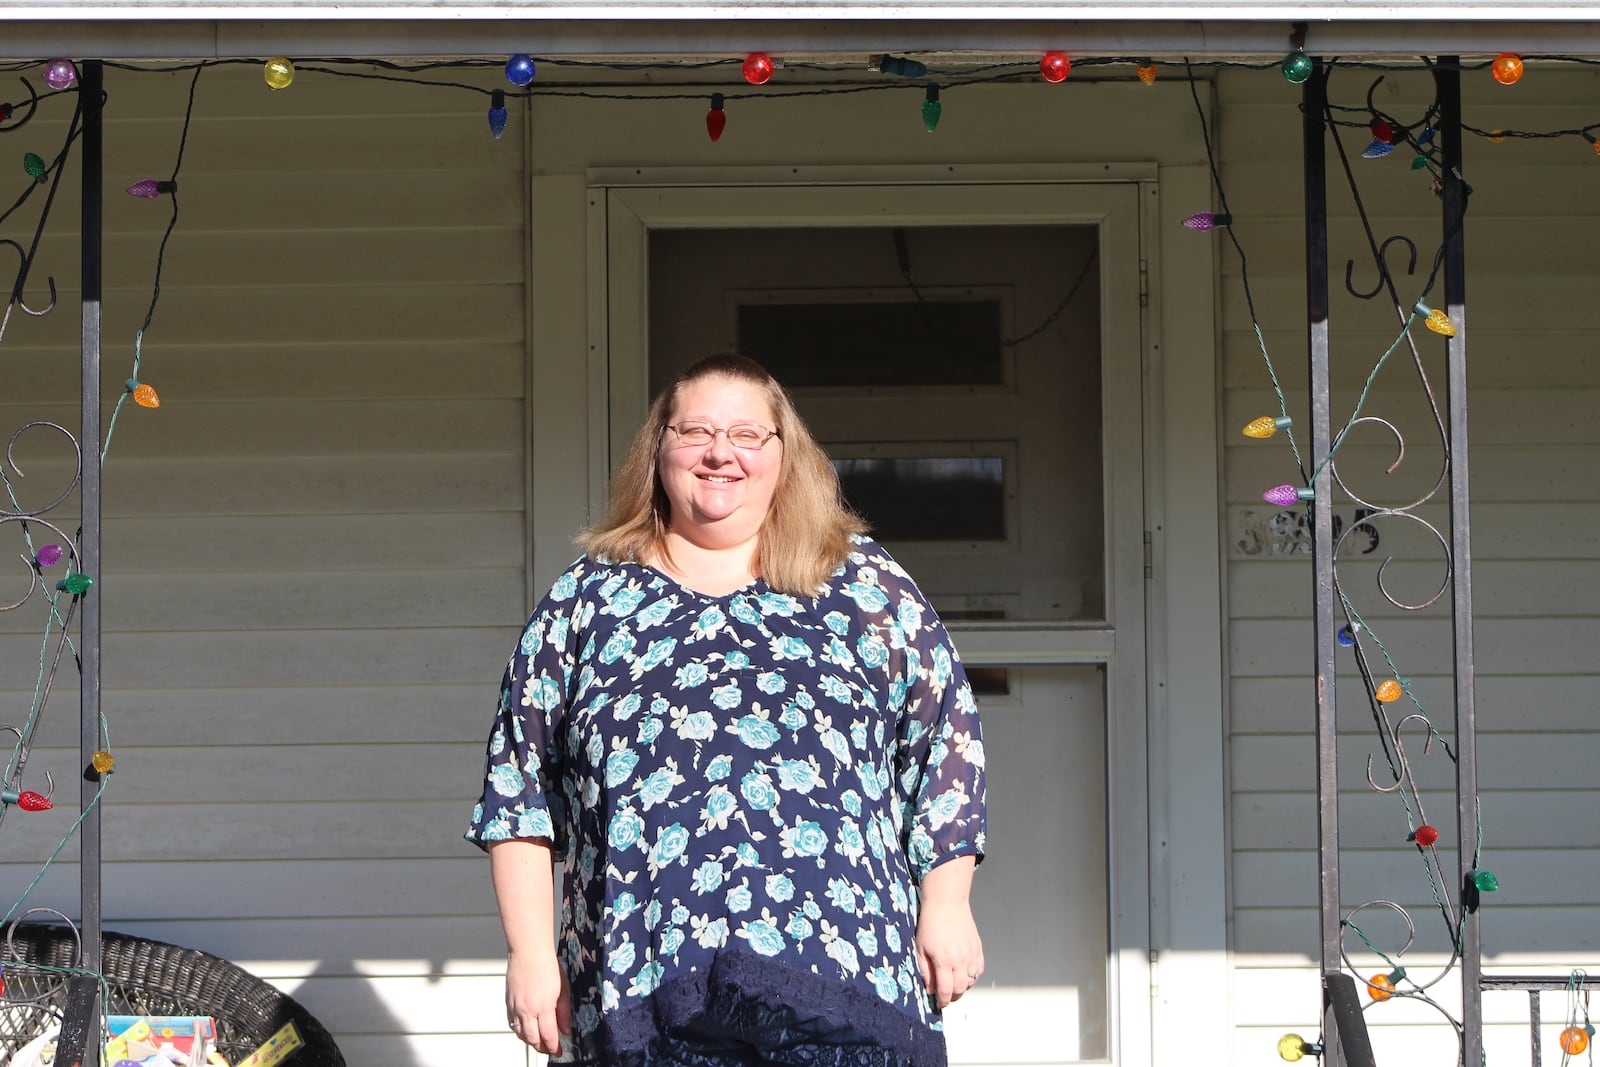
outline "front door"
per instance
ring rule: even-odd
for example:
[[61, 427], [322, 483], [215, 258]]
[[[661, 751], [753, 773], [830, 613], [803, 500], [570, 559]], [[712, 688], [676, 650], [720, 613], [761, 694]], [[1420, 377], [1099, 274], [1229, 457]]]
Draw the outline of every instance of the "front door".
[[1147, 932], [1141, 432], [1137, 184], [1001, 186], [612, 189], [606, 199], [610, 457], [617, 459], [652, 395], [698, 356], [733, 349], [758, 358], [790, 388], [805, 419], [833, 458], [848, 497], [923, 588], [950, 628], [980, 696], [991, 775], [989, 858], [977, 877], [974, 901], [989, 958], [983, 983], [946, 1014], [953, 1064], [1142, 1063], [1147, 1042]]

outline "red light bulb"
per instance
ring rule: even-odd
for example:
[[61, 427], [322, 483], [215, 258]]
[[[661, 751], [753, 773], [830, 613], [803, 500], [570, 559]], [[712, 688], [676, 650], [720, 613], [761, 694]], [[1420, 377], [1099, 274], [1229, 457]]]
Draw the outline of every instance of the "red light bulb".
[[1428, 824], [1422, 824], [1414, 831], [1413, 838], [1418, 845], [1424, 847], [1432, 847], [1438, 840], [1440, 835], [1438, 829]]
[[758, 85], [766, 83], [772, 76], [774, 69], [774, 62], [768, 54], [761, 52], [756, 52], [748, 55], [743, 64], [743, 75], [749, 84]]
[[33, 791], [25, 791], [19, 794], [17, 802], [19, 807], [26, 811], [32, 812], [45, 811], [53, 808], [53, 803], [48, 797]]
[[1370, 127], [1374, 140], [1386, 144], [1393, 143], [1395, 132], [1392, 125], [1382, 120], [1374, 120]]
[[1048, 82], [1057, 83], [1066, 79], [1070, 73], [1071, 67], [1071, 61], [1065, 52], [1059, 51], [1051, 51], [1044, 54], [1040, 63], [1041, 76]]
[[722, 93], [713, 93], [711, 100], [711, 104], [706, 116], [706, 124], [708, 135], [713, 143], [717, 142], [725, 129], [727, 118], [724, 108], [724, 98]]

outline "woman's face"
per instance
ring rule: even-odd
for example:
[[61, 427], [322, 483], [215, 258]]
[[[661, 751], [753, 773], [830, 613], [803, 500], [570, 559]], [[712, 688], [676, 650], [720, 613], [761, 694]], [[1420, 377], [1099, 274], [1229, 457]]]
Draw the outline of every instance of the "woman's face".
[[[721, 547], [740, 544], [759, 533], [773, 499], [782, 463], [782, 440], [773, 436], [758, 450], [732, 446], [726, 433], [716, 433], [708, 444], [687, 445], [671, 428], [663, 432], [658, 451], [658, 475], [671, 507], [671, 528], [679, 535], [702, 547]], [[667, 421], [671, 427], [694, 421], [722, 430], [742, 424], [756, 424], [768, 430], [776, 429], [773, 413], [761, 388], [739, 379], [712, 376], [691, 383], [681, 391]]]

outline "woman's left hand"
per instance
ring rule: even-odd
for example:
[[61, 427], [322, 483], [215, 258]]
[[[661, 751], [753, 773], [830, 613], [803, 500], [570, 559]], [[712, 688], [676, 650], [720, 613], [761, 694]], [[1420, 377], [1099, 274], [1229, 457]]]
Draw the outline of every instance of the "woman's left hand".
[[[941, 1011], [975, 985], [984, 970], [984, 955], [981, 940], [971, 910], [966, 890], [971, 881], [971, 867], [958, 859], [935, 869], [924, 880], [921, 905], [915, 940], [918, 962], [925, 985]], [[940, 885], [945, 879], [938, 877], [947, 869], [953, 885]]]

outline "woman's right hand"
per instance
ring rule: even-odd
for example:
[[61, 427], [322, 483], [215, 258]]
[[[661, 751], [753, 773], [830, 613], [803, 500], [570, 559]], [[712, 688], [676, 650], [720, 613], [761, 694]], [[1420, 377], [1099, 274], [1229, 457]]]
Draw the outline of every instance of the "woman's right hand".
[[571, 1033], [571, 997], [570, 986], [553, 950], [514, 952], [508, 955], [506, 987], [506, 1004], [510, 1030], [536, 1051], [554, 1055], [560, 1050], [561, 1035]]

